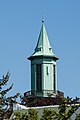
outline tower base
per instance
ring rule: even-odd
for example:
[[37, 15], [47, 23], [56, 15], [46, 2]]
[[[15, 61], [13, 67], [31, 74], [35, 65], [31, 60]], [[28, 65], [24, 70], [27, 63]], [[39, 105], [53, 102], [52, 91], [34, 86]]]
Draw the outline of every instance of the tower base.
[[42, 106], [55, 105], [59, 105], [59, 104], [62, 99], [63, 97], [64, 99], [64, 93], [63, 93], [59, 91], [58, 91], [56, 96], [52, 97], [41, 97], [30, 95], [25, 96], [27, 95], [24, 93], [24, 97], [22, 99], [22, 104], [23, 104], [28, 107], [33, 107]]

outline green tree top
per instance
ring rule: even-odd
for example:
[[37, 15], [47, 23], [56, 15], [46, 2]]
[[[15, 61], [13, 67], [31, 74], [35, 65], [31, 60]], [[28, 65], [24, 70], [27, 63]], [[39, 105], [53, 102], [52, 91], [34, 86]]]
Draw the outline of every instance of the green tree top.
[[16, 102], [16, 98], [20, 95], [19, 94], [18, 92], [17, 94], [13, 96], [7, 97], [7, 93], [13, 88], [13, 84], [8, 88], [7, 89], [3, 89], [3, 85], [5, 87], [6, 86], [8, 81], [9, 81], [10, 75], [10, 74], [8, 71], [7, 74], [4, 76], [3, 74], [2, 80], [0, 82], [0, 120], [3, 120], [3, 118], [9, 118], [13, 111], [13, 103]]

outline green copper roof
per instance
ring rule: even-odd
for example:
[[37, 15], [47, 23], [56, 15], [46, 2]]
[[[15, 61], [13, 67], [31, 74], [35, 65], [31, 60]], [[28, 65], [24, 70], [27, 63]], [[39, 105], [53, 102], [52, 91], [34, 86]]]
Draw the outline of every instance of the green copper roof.
[[58, 59], [52, 51], [52, 48], [49, 42], [46, 30], [44, 25], [44, 21], [42, 21], [42, 25], [41, 29], [38, 40], [37, 45], [33, 54], [30, 58], [32, 57], [39, 56], [47, 56], [56, 57], [54, 58]]

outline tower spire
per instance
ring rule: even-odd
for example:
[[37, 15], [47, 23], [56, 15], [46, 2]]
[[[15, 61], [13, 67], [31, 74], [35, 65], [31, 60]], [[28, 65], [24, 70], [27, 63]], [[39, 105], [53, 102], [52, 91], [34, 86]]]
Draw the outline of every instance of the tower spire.
[[56, 61], [58, 59], [54, 53], [53, 54], [52, 48], [49, 41], [47, 33], [45, 28], [44, 21], [42, 18], [42, 25], [39, 36], [38, 40], [34, 53], [32, 54], [33, 55], [28, 58], [30, 59], [36, 56], [37, 57], [42, 55], [43, 56], [48, 56], [49, 57], [50, 56], [54, 58]]

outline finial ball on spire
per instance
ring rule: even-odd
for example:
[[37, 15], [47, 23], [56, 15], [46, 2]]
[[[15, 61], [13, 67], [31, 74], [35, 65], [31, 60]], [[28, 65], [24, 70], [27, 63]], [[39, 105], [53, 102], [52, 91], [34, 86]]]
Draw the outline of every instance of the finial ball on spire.
[[42, 19], [42, 22], [44, 22], [44, 19]]

